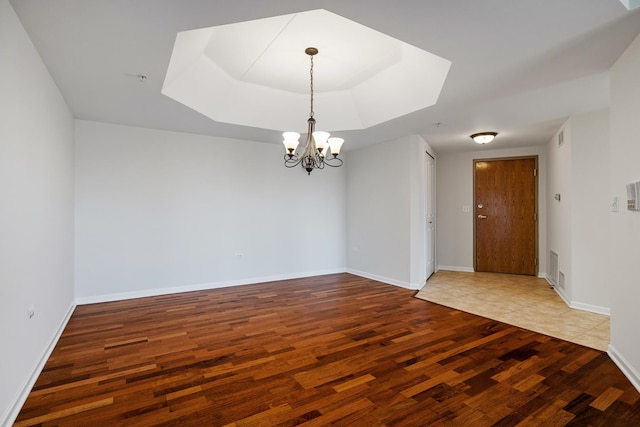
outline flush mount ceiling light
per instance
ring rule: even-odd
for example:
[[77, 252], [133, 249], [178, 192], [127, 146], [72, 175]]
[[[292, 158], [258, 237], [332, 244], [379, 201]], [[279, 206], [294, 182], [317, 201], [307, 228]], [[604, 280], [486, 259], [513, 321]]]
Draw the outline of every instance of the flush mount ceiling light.
[[497, 132], [480, 132], [482, 133], [478, 133], [470, 135], [470, 138], [474, 140], [476, 143], [481, 144], [486, 144], [490, 142], [497, 136]]
[[[296, 151], [299, 141], [300, 134], [296, 132], [283, 132], [283, 141], [286, 151], [284, 156], [285, 166], [291, 168], [301, 164], [310, 176], [312, 169], [323, 169], [325, 165], [332, 167], [338, 167], [342, 165], [343, 161], [337, 157], [344, 141], [342, 138], [334, 137], [330, 137], [329, 132], [315, 131], [315, 122], [313, 105], [314, 97], [314, 86], [313, 73], [314, 67], [313, 57], [318, 53], [318, 49], [311, 47], [307, 47], [304, 52], [310, 57], [310, 110], [308, 122], [308, 130], [307, 137], [304, 149], [299, 156]], [[329, 148], [333, 157], [329, 159], [325, 157]]]

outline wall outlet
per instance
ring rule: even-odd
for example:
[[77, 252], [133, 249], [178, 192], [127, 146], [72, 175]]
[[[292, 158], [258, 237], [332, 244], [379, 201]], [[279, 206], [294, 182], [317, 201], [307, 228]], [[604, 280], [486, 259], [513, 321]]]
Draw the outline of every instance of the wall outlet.
[[610, 207], [611, 207], [611, 212], [619, 212], [618, 202], [618, 198], [617, 196], [613, 196], [612, 199]]
[[28, 318], [31, 319], [35, 314], [35, 307], [32, 303], [27, 309]]

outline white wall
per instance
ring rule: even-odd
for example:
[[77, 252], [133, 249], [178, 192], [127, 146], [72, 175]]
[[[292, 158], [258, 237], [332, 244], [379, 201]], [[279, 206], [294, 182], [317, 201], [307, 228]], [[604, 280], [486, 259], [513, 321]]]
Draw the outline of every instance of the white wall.
[[[609, 230], [608, 226], [610, 211], [609, 180], [609, 109], [604, 109], [571, 117], [547, 144], [548, 162], [548, 227], [547, 231], [549, 250], [558, 253], [559, 270], [565, 274], [564, 289], [557, 287], [558, 291], [571, 307], [606, 314], [610, 314], [610, 290], [607, 285], [608, 279], [607, 259], [609, 252]], [[564, 143], [559, 147], [557, 134], [564, 131]], [[561, 193], [561, 200], [557, 201], [553, 197], [555, 193]]]
[[81, 303], [306, 276], [345, 271], [345, 168], [315, 170], [309, 177], [302, 168], [288, 169], [282, 164], [283, 148], [278, 145], [203, 136], [84, 121], [76, 121], [76, 293]]
[[[558, 269], [565, 275], [564, 288], [558, 287], [556, 288], [569, 305], [572, 299], [572, 285], [573, 281], [572, 266], [572, 200], [572, 148], [573, 144], [571, 120], [567, 120], [547, 144], [547, 157], [548, 165], [547, 172], [547, 242], [548, 250], [543, 256], [548, 262], [550, 250], [558, 254]], [[564, 136], [562, 146], [558, 142], [558, 135], [562, 132]], [[561, 195], [559, 201], [553, 197], [557, 194]]]
[[[437, 160], [436, 182], [437, 202], [437, 257], [438, 269], [465, 271], [473, 271], [473, 211], [473, 159], [527, 156], [538, 155], [538, 239], [539, 273], [543, 275], [546, 271], [546, 217], [546, 154], [544, 146], [535, 147], [493, 150], [487, 148], [475, 151], [439, 154]], [[463, 212], [463, 206], [470, 206], [470, 212]]]
[[[63, 99], [7, 0], [0, 0], [0, 122], [0, 343], [0, 425], [10, 425], [17, 414], [57, 336], [73, 306], [73, 119]], [[36, 314], [29, 320], [26, 309], [32, 304]]]
[[608, 108], [572, 117], [572, 184], [571, 188], [572, 206], [571, 210], [573, 267], [572, 272], [572, 306], [598, 312], [609, 313], [610, 301], [610, 293], [607, 256], [610, 250], [609, 244], [610, 196], [609, 136], [610, 132], [609, 119], [610, 114]]
[[395, 141], [379, 144], [349, 152], [349, 163], [347, 171], [347, 261], [348, 271], [363, 276], [416, 290], [425, 284], [426, 276], [424, 209], [425, 205], [424, 162], [426, 144], [419, 136], [409, 136]]
[[620, 213], [610, 215], [610, 243], [611, 253], [609, 275], [607, 283], [611, 293], [611, 342], [609, 353], [632, 381], [640, 391], [640, 342], [638, 330], [640, 323], [640, 264], [639, 260], [640, 248], [640, 212], [631, 212], [626, 209], [626, 184], [640, 180], [640, 121], [637, 116], [640, 109], [640, 37], [638, 37], [618, 60], [611, 70], [611, 104], [610, 195], [619, 195], [620, 205]]

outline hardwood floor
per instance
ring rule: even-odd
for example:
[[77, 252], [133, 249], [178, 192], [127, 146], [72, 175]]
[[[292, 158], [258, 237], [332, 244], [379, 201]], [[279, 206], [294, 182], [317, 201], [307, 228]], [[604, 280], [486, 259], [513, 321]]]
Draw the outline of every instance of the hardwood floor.
[[640, 426], [640, 395], [603, 352], [414, 298], [414, 292], [347, 274], [311, 278], [81, 306], [75, 311], [17, 419], [16, 425], [97, 425], [291, 426], [295, 425], [416, 426], [512, 426], [517, 425]]

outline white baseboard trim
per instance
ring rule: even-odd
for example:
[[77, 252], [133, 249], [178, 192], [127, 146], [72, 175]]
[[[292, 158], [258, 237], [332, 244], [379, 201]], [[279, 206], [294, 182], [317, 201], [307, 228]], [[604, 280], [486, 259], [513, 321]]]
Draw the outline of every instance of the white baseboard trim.
[[448, 266], [438, 265], [437, 270], [444, 270], [448, 271], [465, 272], [473, 273], [476, 271], [471, 267], [450, 266]]
[[561, 289], [556, 286], [550, 281], [548, 277], [545, 277], [545, 278], [549, 284], [565, 303], [567, 306], [571, 308], [571, 302]]
[[608, 348], [607, 353], [610, 357], [636, 389], [640, 392], [640, 373], [634, 369], [630, 363], [618, 352], [612, 344], [609, 344]]
[[417, 290], [424, 286], [424, 283], [420, 284], [414, 284], [407, 282], [400, 281], [390, 278], [357, 270], [353, 269], [347, 269], [347, 273], [373, 280], [392, 285], [412, 290]]
[[31, 374], [20, 391], [16, 395], [9, 406], [7, 412], [0, 418], [3, 427], [8, 427], [14, 424], [15, 420], [27, 399], [29, 394], [42, 371], [46, 363], [54, 349], [68, 322], [76, 307], [76, 303], [72, 303], [44, 352], [34, 368], [32, 369]]
[[549, 284], [563, 300], [568, 307], [597, 314], [600, 314], [610, 316], [610, 308], [608, 307], [598, 306], [569, 300], [562, 290], [555, 286], [549, 278], [545, 277], [546, 280]]
[[[451, 266], [443, 266], [439, 265], [436, 271], [443, 270], [448, 271], [465, 272], [474, 273], [475, 271], [474, 269], [469, 267]], [[537, 275], [538, 278], [545, 278], [546, 280], [546, 273], [540, 272]]]
[[581, 303], [577, 302], [572, 302], [570, 306], [572, 308], [589, 312], [610, 316], [610, 308], [588, 304]]
[[263, 283], [275, 281], [286, 280], [340, 273], [344, 273], [346, 269], [331, 269], [325, 270], [259, 277], [217, 282], [213, 282], [189, 285], [161, 288], [156, 288], [120, 293], [106, 294], [94, 296], [76, 297], [76, 305], [82, 305], [123, 300], [163, 295], [195, 291], [207, 290], [246, 285]]

